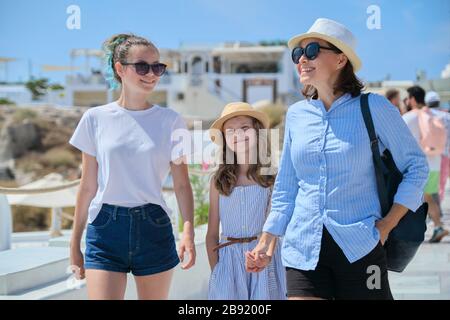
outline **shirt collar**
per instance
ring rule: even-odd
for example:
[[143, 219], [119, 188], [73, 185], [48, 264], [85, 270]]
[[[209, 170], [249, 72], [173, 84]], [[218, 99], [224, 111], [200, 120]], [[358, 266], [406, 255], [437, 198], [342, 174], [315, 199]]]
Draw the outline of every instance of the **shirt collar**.
[[[329, 112], [333, 110], [338, 107], [338, 106], [343, 104], [350, 100], [352, 98], [350, 93], [346, 93], [344, 94], [333, 102], [329, 110], [327, 111]], [[321, 99], [309, 99], [309, 103], [313, 105], [318, 108], [322, 109], [322, 111], [327, 112]]]

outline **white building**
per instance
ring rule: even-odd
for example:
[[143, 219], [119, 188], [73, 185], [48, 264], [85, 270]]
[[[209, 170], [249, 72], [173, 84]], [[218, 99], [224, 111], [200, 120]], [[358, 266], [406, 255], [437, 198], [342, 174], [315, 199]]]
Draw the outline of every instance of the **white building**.
[[199, 117], [210, 119], [217, 117], [226, 103], [233, 101], [245, 101], [252, 103], [262, 100], [280, 101], [288, 104], [301, 99], [298, 77], [291, 61], [289, 49], [284, 46], [260, 46], [238, 43], [228, 43], [213, 48], [203, 47], [183, 47], [177, 51], [162, 51], [162, 61], [167, 61], [170, 67], [168, 75], [159, 84], [158, 91], [165, 91], [167, 105], [186, 116]]
[[[177, 50], [161, 49], [161, 61], [168, 65], [167, 71], [150, 97], [151, 101], [163, 106], [169, 106], [188, 118], [214, 119], [218, 116], [226, 103], [234, 101], [245, 101], [252, 103], [262, 100], [280, 101], [286, 104], [290, 104], [300, 99], [300, 85], [296, 71], [291, 61], [289, 48], [282, 46], [261, 46], [236, 42], [214, 46], [183, 46]], [[102, 104], [117, 98], [119, 92], [110, 93], [101, 73], [96, 72], [87, 75], [77, 74], [71, 74], [66, 79], [66, 100], [68, 105], [85, 106], [92, 106]]]
[[3, 84], [1, 85], [0, 86], [0, 98], [3, 98], [13, 102], [17, 104], [23, 104], [30, 103], [32, 98], [32, 96], [30, 92], [24, 85], [17, 84]]
[[366, 83], [366, 87], [368, 91], [384, 95], [388, 89], [393, 88], [399, 90], [401, 99], [407, 97], [407, 88], [415, 85], [419, 85], [421, 87], [426, 91], [436, 91], [440, 95], [441, 101], [441, 107], [449, 109], [450, 105], [450, 78], [427, 79], [426, 77], [411, 81], [407, 80], [401, 81], [382, 81], [370, 82]]

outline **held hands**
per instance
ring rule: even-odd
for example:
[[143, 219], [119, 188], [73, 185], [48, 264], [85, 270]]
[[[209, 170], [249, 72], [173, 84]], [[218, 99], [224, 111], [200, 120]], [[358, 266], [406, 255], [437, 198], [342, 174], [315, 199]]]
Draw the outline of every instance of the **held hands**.
[[268, 245], [261, 241], [258, 244], [251, 252], [247, 251], [245, 254], [245, 264], [247, 272], [259, 272], [263, 270], [271, 261], [272, 256], [268, 254]]
[[246, 257], [246, 271], [249, 272], [259, 272], [263, 270], [271, 261], [271, 256], [269, 256], [265, 254], [260, 254], [256, 256], [251, 252], [248, 251], [245, 253]]
[[196, 253], [194, 239], [194, 232], [186, 229], [183, 232], [182, 238], [180, 242], [179, 251], [178, 255], [182, 263], [184, 260], [184, 256], [186, 252], [188, 254], [189, 260], [184, 264], [180, 267], [184, 270], [186, 270], [192, 267], [195, 263], [196, 257]]

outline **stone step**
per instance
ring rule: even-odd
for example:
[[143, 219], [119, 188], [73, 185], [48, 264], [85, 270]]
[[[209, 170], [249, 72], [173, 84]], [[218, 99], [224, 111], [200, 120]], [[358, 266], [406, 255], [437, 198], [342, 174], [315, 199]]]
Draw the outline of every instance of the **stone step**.
[[12, 295], [21, 293], [37, 287], [43, 286], [56, 281], [67, 279], [69, 276], [66, 272], [69, 265], [69, 250], [66, 248], [44, 247], [39, 247], [35, 248], [17, 248], [0, 252], [0, 295]]
[[[87, 299], [86, 281], [77, 282], [71, 275], [66, 273], [69, 262], [69, 251], [70, 233], [65, 236], [48, 240], [48, 247], [28, 248], [18, 248], [6, 251], [0, 252], [0, 300], [16, 299], [21, 300], [54, 300], [63, 299], [70, 300]], [[168, 299], [206, 299], [210, 271], [205, 246], [205, 240], [207, 225], [195, 228], [197, 258], [195, 266], [189, 270], [182, 270], [180, 264], [176, 267]], [[136, 286], [133, 276], [129, 273], [125, 299], [133, 300], [137, 299]]]
[[[53, 238], [48, 240], [48, 246], [51, 247], [69, 248], [70, 246], [71, 234], [67, 234], [60, 237]], [[81, 248], [82, 248], [83, 252], [85, 248], [85, 239], [86, 235], [84, 231], [80, 243]]]
[[53, 282], [27, 291], [19, 294], [0, 296], [0, 300], [79, 300], [86, 299], [87, 295], [86, 288], [86, 280], [75, 282], [67, 274], [67, 279], [60, 281]]

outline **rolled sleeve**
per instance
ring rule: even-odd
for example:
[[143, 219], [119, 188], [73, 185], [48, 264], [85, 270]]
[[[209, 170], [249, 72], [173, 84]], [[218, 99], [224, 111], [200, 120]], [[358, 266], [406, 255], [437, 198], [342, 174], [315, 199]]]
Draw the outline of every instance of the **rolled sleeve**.
[[416, 211], [419, 208], [423, 201], [423, 188], [421, 189], [410, 183], [403, 181], [399, 186], [396, 194], [394, 198], [394, 203], [402, 205], [412, 211]]
[[289, 111], [286, 117], [286, 121], [283, 145], [283, 149], [281, 157], [280, 165], [275, 184], [271, 202], [271, 211], [267, 218], [263, 228], [263, 231], [279, 236], [284, 235], [287, 227], [291, 219], [295, 206], [295, 201], [298, 191], [298, 180], [295, 169], [292, 162], [291, 153], [291, 137], [289, 132], [290, 122]]
[[281, 236], [285, 234], [287, 226], [289, 223], [291, 216], [289, 216], [281, 212], [276, 212], [272, 211], [268, 217], [263, 228], [263, 232], [267, 232], [277, 236]]

